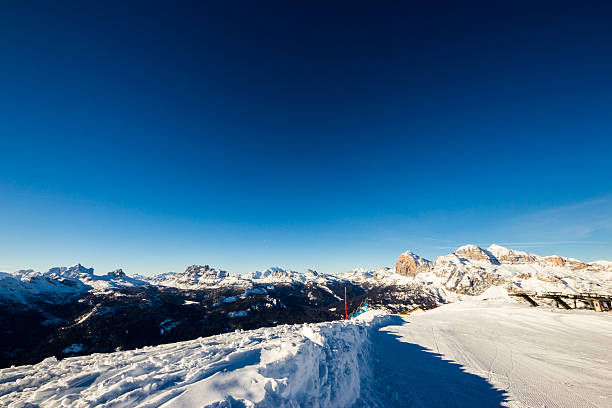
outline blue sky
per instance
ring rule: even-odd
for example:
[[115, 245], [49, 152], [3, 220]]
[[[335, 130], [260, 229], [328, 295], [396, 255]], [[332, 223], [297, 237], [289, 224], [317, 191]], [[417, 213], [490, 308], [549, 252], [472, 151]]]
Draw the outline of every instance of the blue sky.
[[238, 274], [275, 265], [302, 270], [308, 267], [330, 272], [392, 264], [406, 248], [431, 259], [467, 242], [486, 246], [493, 242], [546, 255], [553, 253], [589, 260], [612, 257], [612, 102], [611, 7], [605, 4], [574, 7], [557, 2], [535, 6], [524, 3], [492, 7], [476, 3], [369, 8], [355, 3], [350, 7], [259, 5], [245, 2], [231, 8], [212, 3], [109, 3], [104, 7], [80, 2], [0, 4], [0, 90], [0, 270], [41, 269], [80, 262], [101, 273], [121, 266], [129, 273], [155, 273], [183, 269], [190, 264], [209, 264]]

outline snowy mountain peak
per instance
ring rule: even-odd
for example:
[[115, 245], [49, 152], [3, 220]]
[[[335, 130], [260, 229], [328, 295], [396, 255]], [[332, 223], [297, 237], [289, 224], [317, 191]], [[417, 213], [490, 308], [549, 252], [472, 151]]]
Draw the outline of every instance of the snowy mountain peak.
[[110, 278], [122, 278], [126, 277], [126, 276], [125, 272], [121, 269], [117, 269], [113, 271], [107, 273], [107, 276]]
[[192, 265], [187, 267], [183, 273], [175, 273], [173, 272], [159, 275], [150, 279], [153, 283], [165, 286], [169, 286], [181, 288], [196, 288], [199, 286], [206, 286], [217, 285], [231, 276], [227, 271], [213, 268], [208, 265]]
[[69, 267], [55, 267], [50, 269], [45, 275], [50, 277], [65, 278], [73, 279], [92, 278], [94, 273], [94, 268], [87, 268], [83, 266], [79, 263], [79, 264]]
[[308, 279], [304, 274], [288, 269], [286, 270], [282, 268], [278, 267], [270, 267], [262, 271], [256, 271], [242, 276], [248, 279], [253, 280], [265, 283], [276, 283], [274, 282], [283, 283], [304, 282]]
[[321, 273], [315, 270], [311, 269], [307, 269], [304, 275], [308, 279], [324, 279], [328, 277], [330, 275], [323, 273]]
[[497, 256], [498, 255], [502, 255], [514, 252], [518, 252], [519, 251], [512, 250], [497, 244], [492, 244], [486, 249], [490, 252]]
[[366, 270], [368, 269], [358, 267], [350, 270], [346, 272], [342, 275], [342, 277], [348, 280], [361, 280], [373, 278], [374, 276], [375, 271], [371, 270]]
[[229, 276], [228, 271], [218, 270], [207, 265], [191, 265], [186, 268], [184, 275], [190, 276], [196, 280], [202, 279], [215, 280], [219, 279], [223, 279]]
[[413, 259], [417, 265], [421, 265], [426, 263], [430, 263], [430, 261], [416, 254], [410, 250], [408, 250], [399, 256]]
[[459, 247], [454, 253], [455, 255], [472, 260], [485, 262], [495, 264], [499, 264], [498, 260], [492, 253], [475, 245], [469, 244]]
[[518, 263], [527, 263], [537, 261], [539, 257], [536, 255], [521, 251], [507, 248], [496, 244], [493, 244], [486, 249], [486, 250], [496, 257], [499, 262], [504, 263], [514, 264]]

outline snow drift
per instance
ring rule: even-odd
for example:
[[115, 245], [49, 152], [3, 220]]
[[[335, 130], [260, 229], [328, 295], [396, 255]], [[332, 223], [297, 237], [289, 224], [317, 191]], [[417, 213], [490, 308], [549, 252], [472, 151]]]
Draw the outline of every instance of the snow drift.
[[236, 332], [188, 341], [136, 350], [69, 358], [59, 361], [52, 357], [36, 365], [16, 367], [0, 370], [0, 405], [11, 407], [34, 405], [42, 407], [70, 406], [75, 407], [204, 407], [220, 407], [229, 406], [238, 401], [245, 406], [274, 407], [310, 406], [315, 407], [350, 407], [360, 395], [360, 377], [367, 372], [366, 358], [369, 329], [383, 318], [371, 312], [354, 321], [282, 326], [243, 332]]

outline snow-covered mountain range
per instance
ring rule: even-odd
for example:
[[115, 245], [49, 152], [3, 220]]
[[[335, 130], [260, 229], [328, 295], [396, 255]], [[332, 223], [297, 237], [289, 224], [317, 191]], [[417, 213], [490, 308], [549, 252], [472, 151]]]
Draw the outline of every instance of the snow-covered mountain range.
[[12, 273], [0, 272], [0, 302], [10, 301], [24, 303], [43, 300], [50, 302], [61, 302], [70, 300], [75, 296], [91, 290], [96, 291], [110, 290], [127, 287], [149, 285], [148, 281], [127, 276], [121, 269], [109, 272], [105, 275], [96, 275], [93, 268], [87, 268], [78, 264], [70, 267], [55, 267], [44, 273], [31, 270], [22, 270]]
[[205, 265], [188, 266], [184, 272], [172, 272], [154, 276], [128, 276], [120, 269], [100, 276], [82, 265], [54, 268], [46, 272], [28, 270], [0, 274], [0, 330], [3, 340], [0, 344], [0, 366], [37, 362], [48, 356], [58, 357], [133, 348], [184, 340], [242, 329], [251, 329], [279, 324], [314, 323], [344, 318], [344, 293], [346, 288], [349, 313], [366, 298], [396, 314], [416, 307], [429, 308], [473, 296], [496, 297], [508, 302], [507, 292], [516, 291], [552, 291], [574, 293], [585, 292], [612, 293], [612, 262], [602, 261], [589, 263], [558, 256], [541, 256], [493, 245], [485, 249], [472, 245], [466, 245], [431, 262], [409, 251], [400, 255], [394, 267], [383, 267], [375, 270], [355, 269], [342, 274], [326, 274], [311, 270], [300, 272], [275, 267], [242, 275], [236, 275]]
[[461, 246], [451, 254], [441, 256], [432, 262], [408, 251], [400, 255], [394, 268], [380, 268], [376, 270], [355, 269], [342, 274], [324, 274], [310, 269], [303, 273], [277, 267], [238, 276], [206, 265], [191, 265], [183, 272], [171, 272], [151, 277], [143, 276], [129, 277], [121, 269], [97, 276], [92, 268], [87, 268], [79, 264], [71, 267], [55, 267], [44, 273], [31, 270], [23, 270], [11, 273], [0, 272], [0, 302], [13, 301], [26, 303], [32, 300], [64, 301], [88, 291], [101, 292], [117, 289], [141, 286], [155, 286], [191, 290], [230, 287], [246, 288], [268, 284], [312, 284], [324, 287], [329, 283], [334, 284], [345, 282], [373, 285], [398, 286], [416, 284], [431, 286], [432, 290], [470, 295], [479, 295], [492, 286], [500, 286], [510, 291], [608, 292], [612, 291], [612, 261], [583, 262], [572, 258], [557, 256], [542, 256], [512, 249], [493, 244], [485, 249], [472, 245]]
[[542, 256], [521, 251], [510, 249], [495, 244], [485, 249], [472, 245], [462, 246], [449, 255], [441, 256], [432, 262], [417, 256], [409, 251], [401, 255], [397, 263], [395, 272], [422, 282], [430, 282], [456, 294], [479, 295], [494, 286], [499, 286], [510, 292], [522, 291], [539, 292], [547, 292], [554, 291], [566, 293], [596, 292], [612, 293], [612, 263], [605, 261], [589, 263], [570, 258], [558, 256]]

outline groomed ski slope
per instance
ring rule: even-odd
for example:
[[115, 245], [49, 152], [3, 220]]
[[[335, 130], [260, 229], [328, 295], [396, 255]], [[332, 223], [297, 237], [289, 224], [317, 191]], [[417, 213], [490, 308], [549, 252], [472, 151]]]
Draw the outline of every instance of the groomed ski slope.
[[533, 308], [520, 304], [496, 304], [466, 301], [447, 305], [416, 316], [391, 316], [392, 322], [373, 332], [371, 359], [374, 377], [362, 387], [362, 397], [356, 406], [379, 407], [544, 407], [548, 408], [589, 407], [612, 408], [612, 315], [583, 310], [566, 311], [557, 309]]
[[60, 361], [49, 359], [35, 365], [0, 370], [0, 406], [17, 407], [94, 407], [356, 407], [612, 407], [612, 315], [585, 311], [564, 311], [513, 304], [494, 304], [482, 302], [458, 302], [419, 315], [407, 316], [377, 316], [371, 311], [358, 321], [276, 327], [233, 333], [137, 350], [70, 358]]

